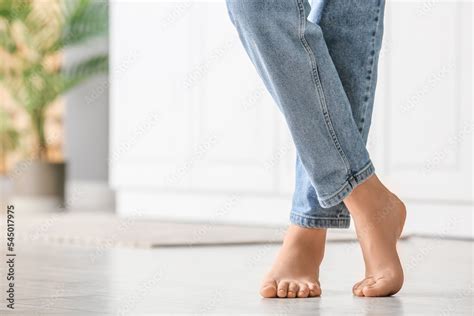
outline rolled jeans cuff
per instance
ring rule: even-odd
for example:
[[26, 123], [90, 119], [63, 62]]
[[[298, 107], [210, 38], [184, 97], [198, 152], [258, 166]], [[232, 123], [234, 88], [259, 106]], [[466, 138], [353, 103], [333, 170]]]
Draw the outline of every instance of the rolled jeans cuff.
[[348, 228], [350, 225], [350, 216], [332, 217], [322, 217], [312, 216], [301, 214], [295, 212], [291, 212], [290, 217], [290, 222], [295, 225], [306, 228], [319, 228], [323, 229], [330, 228]]
[[318, 201], [322, 207], [327, 208], [340, 204], [353, 190], [354, 188], [362, 183], [375, 173], [375, 169], [371, 161], [359, 171], [350, 176], [340, 188], [334, 193], [328, 196], [318, 197]]

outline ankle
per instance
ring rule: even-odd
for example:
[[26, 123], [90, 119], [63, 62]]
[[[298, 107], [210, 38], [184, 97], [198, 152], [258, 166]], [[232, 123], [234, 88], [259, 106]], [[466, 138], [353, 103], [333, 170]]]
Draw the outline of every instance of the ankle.
[[324, 241], [326, 237], [327, 229], [307, 228], [295, 225], [290, 225], [287, 231], [285, 240], [293, 241], [298, 242], [310, 242], [319, 240]]
[[376, 211], [387, 207], [387, 205], [393, 205], [396, 203], [401, 202], [396, 196], [387, 189], [375, 174], [374, 174], [365, 181], [357, 186], [343, 202], [348, 207], [349, 211], [353, 216], [357, 216], [360, 213], [366, 214], [367, 212]]

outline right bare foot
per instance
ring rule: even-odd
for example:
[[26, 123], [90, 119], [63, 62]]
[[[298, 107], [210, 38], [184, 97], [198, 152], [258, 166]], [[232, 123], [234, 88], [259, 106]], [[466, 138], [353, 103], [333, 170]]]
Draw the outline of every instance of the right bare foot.
[[398, 292], [402, 287], [404, 278], [403, 271], [396, 248], [397, 241], [401, 234], [406, 216], [406, 210], [402, 201], [385, 187], [374, 174], [362, 184], [355, 188], [349, 197], [344, 200], [354, 220], [357, 234], [362, 250], [366, 269], [365, 278], [353, 286], [353, 293], [357, 296], [389, 296]]
[[260, 294], [266, 298], [293, 298], [298, 297], [302, 298], [320, 296], [321, 292], [319, 281], [319, 267], [323, 259], [326, 234], [326, 229], [313, 229], [305, 228], [294, 225], [290, 225], [279, 253], [271, 269], [266, 275], [261, 285]]

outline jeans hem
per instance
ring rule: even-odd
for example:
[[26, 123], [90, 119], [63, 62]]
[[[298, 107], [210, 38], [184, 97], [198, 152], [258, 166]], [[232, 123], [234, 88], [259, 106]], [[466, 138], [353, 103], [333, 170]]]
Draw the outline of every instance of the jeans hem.
[[339, 218], [333, 217], [317, 217], [302, 215], [291, 213], [290, 218], [290, 222], [295, 225], [306, 228], [348, 228], [350, 225], [350, 217], [343, 217]]
[[336, 191], [337, 192], [327, 197], [319, 198], [320, 205], [325, 208], [328, 208], [336, 205], [342, 202], [353, 190], [356, 186], [362, 183], [375, 173], [375, 169], [371, 161], [367, 165], [358, 172], [353, 175], [343, 184], [341, 188]]

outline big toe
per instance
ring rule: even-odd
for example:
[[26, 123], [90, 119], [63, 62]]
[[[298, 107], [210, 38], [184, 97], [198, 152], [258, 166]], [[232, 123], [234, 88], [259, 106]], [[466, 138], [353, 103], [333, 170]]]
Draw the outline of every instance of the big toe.
[[322, 293], [320, 285], [317, 283], [310, 283], [308, 284], [309, 290], [309, 296], [312, 297], [316, 297], [321, 296], [321, 292]]
[[361, 289], [363, 296], [370, 297], [381, 297], [390, 296], [396, 294], [400, 290], [401, 286], [401, 282], [395, 279], [390, 279], [382, 278], [377, 280], [374, 284], [363, 286], [362, 285]]
[[359, 282], [354, 285], [352, 290], [354, 295], [357, 296], [362, 297], [363, 295], [364, 297], [363, 288], [374, 285], [376, 281], [371, 278], [367, 278]]
[[265, 298], [272, 298], [277, 297], [277, 284], [275, 280], [268, 280], [263, 283], [260, 289], [260, 295]]

